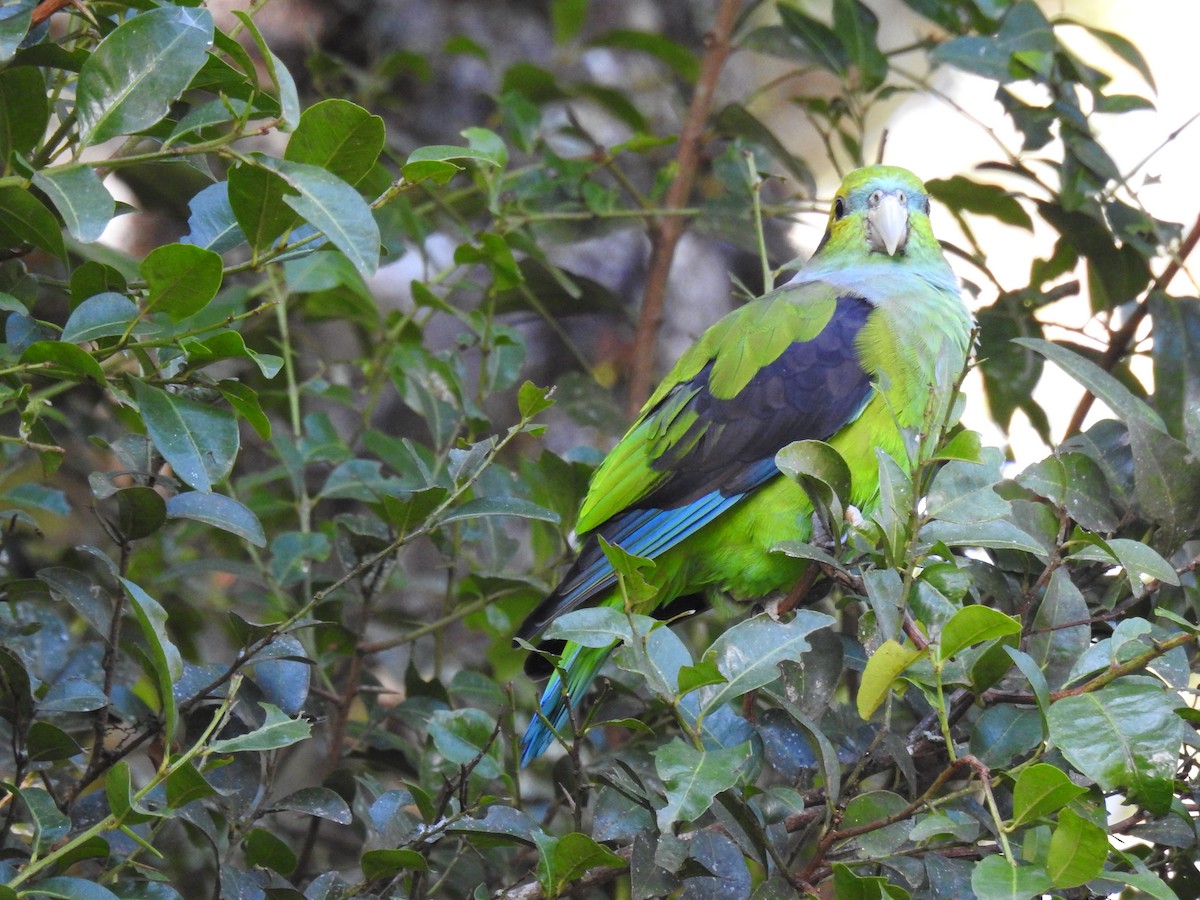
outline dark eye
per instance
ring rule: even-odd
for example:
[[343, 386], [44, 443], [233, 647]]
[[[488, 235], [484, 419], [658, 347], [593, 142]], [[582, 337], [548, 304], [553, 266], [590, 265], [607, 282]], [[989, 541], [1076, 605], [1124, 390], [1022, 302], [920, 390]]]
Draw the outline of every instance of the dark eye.
[[840, 196], [837, 196], [834, 201], [833, 214], [835, 220], [840, 220], [846, 216], [846, 206], [844, 198]]

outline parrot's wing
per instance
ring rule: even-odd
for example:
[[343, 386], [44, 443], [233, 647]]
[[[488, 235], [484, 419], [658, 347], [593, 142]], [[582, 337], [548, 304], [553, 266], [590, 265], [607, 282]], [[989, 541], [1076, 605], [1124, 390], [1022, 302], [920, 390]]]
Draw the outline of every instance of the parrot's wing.
[[591, 531], [578, 558], [558, 588], [527, 618], [517, 636], [532, 640], [558, 615], [581, 606], [613, 585], [617, 577], [600, 548], [598, 536], [634, 555], [654, 559], [709, 523], [778, 473], [774, 455], [790, 442], [807, 439], [826, 440], [856, 418], [871, 396], [871, 376], [860, 364], [855, 340], [873, 308], [868, 301], [818, 283], [785, 287], [721, 320], [682, 358], [637, 421], [596, 472], [580, 515], [579, 531]]

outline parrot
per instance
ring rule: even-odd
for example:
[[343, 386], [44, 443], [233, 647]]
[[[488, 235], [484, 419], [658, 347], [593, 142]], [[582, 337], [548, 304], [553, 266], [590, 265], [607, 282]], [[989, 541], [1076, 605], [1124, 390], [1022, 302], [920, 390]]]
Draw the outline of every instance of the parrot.
[[[904, 433], [922, 427], [932, 391], [958, 377], [970, 352], [973, 320], [929, 222], [930, 200], [924, 184], [906, 168], [878, 165], [850, 171], [836, 192], [822, 240], [807, 263], [785, 284], [739, 307], [712, 325], [676, 362], [628, 430], [594, 471], [575, 524], [581, 550], [560, 583], [525, 619], [515, 636], [533, 645], [557, 616], [587, 606], [626, 604], [602, 541], [655, 563], [645, 576], [655, 592], [630, 611], [661, 615], [674, 602], [718, 590], [741, 602], [760, 599], [797, 585], [810, 561], [771, 551], [782, 542], [812, 538], [814, 505], [799, 483], [780, 472], [775, 454], [801, 439], [827, 442], [843, 456], [852, 478], [849, 503], [868, 515], [879, 493], [877, 448], [908, 469]], [[521, 744], [522, 767], [541, 755], [566, 724], [614, 647], [589, 647], [568, 641], [563, 646]], [[525, 667], [533, 675], [544, 661], [534, 652]]]

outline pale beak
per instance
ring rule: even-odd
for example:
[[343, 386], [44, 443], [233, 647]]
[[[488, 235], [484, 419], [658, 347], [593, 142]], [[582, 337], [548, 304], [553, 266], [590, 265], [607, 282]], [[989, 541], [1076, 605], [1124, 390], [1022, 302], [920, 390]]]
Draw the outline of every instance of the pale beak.
[[905, 243], [908, 231], [908, 212], [903, 195], [897, 192], [873, 195], [870, 206], [867, 215], [869, 238], [874, 251], [885, 251], [890, 257]]

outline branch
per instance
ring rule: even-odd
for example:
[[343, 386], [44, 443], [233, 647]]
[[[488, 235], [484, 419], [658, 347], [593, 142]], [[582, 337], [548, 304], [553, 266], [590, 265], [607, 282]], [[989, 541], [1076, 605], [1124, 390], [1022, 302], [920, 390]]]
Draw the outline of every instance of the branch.
[[43, 0], [33, 11], [31, 17], [31, 27], [36, 26], [48, 19], [56, 12], [73, 2], [73, 0]]
[[[700, 157], [700, 150], [718, 79], [731, 50], [731, 37], [741, 0], [721, 0], [712, 29], [704, 37], [706, 48], [694, 94], [680, 134], [680, 143], [676, 158], [677, 170], [663, 200], [663, 207], [682, 208], [690, 196]], [[652, 250], [635, 341], [627, 404], [631, 416], [636, 414], [649, 395], [654, 368], [655, 346], [664, 315], [663, 310], [670, 269], [676, 246], [684, 230], [684, 220], [674, 217], [656, 219], [650, 233]]]
[[[1149, 297], [1156, 292], [1164, 290], [1183, 266], [1184, 262], [1200, 240], [1200, 214], [1181, 244], [1178, 253], [1174, 255], [1164, 270], [1155, 280], [1144, 298], [1136, 307], [1124, 325], [1113, 335], [1099, 365], [1106, 371], [1110, 371], [1129, 351], [1135, 340], [1138, 329], [1149, 311]], [[1094, 400], [1094, 394], [1085, 392], [1074, 412], [1064, 435], [1064, 439], [1079, 433]]]

